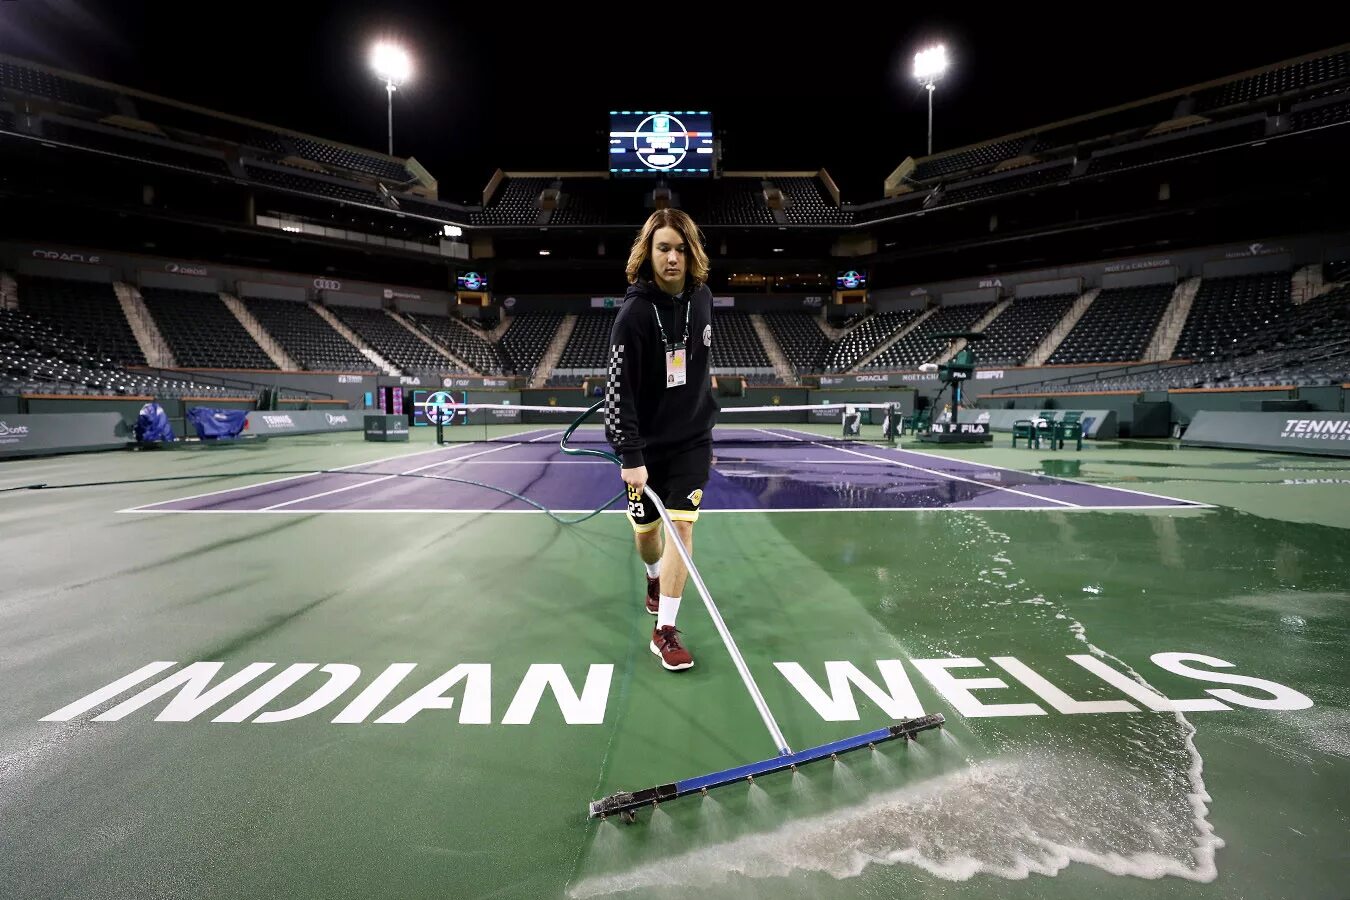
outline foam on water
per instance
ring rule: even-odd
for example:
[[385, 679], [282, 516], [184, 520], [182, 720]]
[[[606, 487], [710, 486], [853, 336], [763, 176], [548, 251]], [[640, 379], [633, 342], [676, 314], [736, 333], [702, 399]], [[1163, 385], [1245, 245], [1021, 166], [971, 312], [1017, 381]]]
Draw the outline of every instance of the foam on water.
[[[917, 780], [831, 811], [782, 823], [769, 817], [772, 802], [757, 783], [748, 790], [750, 822], [739, 824], [768, 830], [733, 837], [703, 836], [709, 843], [681, 852], [674, 850], [616, 873], [593, 855], [589, 875], [568, 888], [571, 897], [593, 897], [652, 887], [703, 888], [736, 879], [762, 879], [815, 874], [840, 879], [858, 876], [870, 866], [910, 865], [938, 878], [961, 882], [980, 874], [1012, 879], [1054, 875], [1075, 861], [1116, 875], [1150, 879], [1173, 877], [1206, 884], [1217, 877], [1215, 852], [1224, 845], [1207, 819], [1209, 802], [1193, 726], [1182, 713], [1140, 713], [1127, 716], [1062, 718], [1058, 729], [1030, 733], [1007, 732], [991, 719], [993, 749], [981, 747], [980, 720], [965, 721], [960, 742], [972, 755], [950, 753], [957, 738], [943, 729], [937, 743], [911, 742], [894, 759], [877, 754], [871, 773], [882, 771]], [[938, 602], [997, 608], [1020, 628], [1043, 629], [1048, 652], [1090, 652], [1151, 690], [1142, 674], [1089, 639], [1087, 628], [1063, 602], [1033, 591], [1016, 574], [1010, 536], [991, 528], [981, 515], [944, 520], [962, 534], [970, 556], [986, 548], [995, 563], [965, 584], [952, 584]], [[907, 656], [972, 655], [966, 647], [947, 647], [942, 636], [932, 636], [923, 648], [898, 648]], [[1101, 602], [1108, 588], [1090, 584], [1077, 598], [1086, 603]], [[742, 881], [731, 888], [739, 897], [751, 884]], [[832, 789], [835, 801], [849, 799]]]
[[596, 875], [575, 883], [568, 896], [593, 897], [652, 887], [700, 888], [719, 884], [734, 876], [765, 878], [816, 872], [840, 879], [859, 875], [869, 864], [915, 866], [943, 879], [961, 882], [981, 873], [1020, 880], [1034, 874], [1053, 876], [1074, 861], [1093, 865], [1114, 874], [1153, 879], [1170, 876], [1206, 883], [1216, 876], [1212, 855], [1199, 852], [1193, 842], [1193, 820], [1184, 813], [1160, 819], [1156, 783], [1144, 773], [1080, 755], [1051, 753], [982, 761], [970, 767], [872, 797], [863, 803], [662, 859], [623, 872]]

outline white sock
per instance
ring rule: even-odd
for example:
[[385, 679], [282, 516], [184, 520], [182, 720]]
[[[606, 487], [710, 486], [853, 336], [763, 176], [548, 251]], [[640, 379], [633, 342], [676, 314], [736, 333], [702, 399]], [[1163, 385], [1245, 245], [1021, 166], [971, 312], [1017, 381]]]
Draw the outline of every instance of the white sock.
[[661, 594], [657, 622], [657, 629], [667, 626], [674, 626], [681, 599], [680, 597], [672, 597]]
[[653, 579], [659, 577], [660, 565], [660, 559], [655, 563], [649, 563], [651, 564], [644, 563], [648, 577]]

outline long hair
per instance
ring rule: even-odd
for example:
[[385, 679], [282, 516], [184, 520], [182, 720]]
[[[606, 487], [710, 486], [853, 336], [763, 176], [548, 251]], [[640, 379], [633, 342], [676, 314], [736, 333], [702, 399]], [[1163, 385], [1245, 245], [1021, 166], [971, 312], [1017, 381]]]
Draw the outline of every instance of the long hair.
[[680, 234], [686, 246], [687, 262], [687, 276], [696, 286], [706, 283], [709, 275], [710, 263], [702, 241], [703, 237], [698, 227], [687, 213], [677, 209], [666, 208], [657, 210], [651, 214], [637, 236], [632, 246], [626, 268], [627, 279], [630, 284], [653, 277], [651, 262], [651, 244], [656, 231], [665, 227], [672, 228]]

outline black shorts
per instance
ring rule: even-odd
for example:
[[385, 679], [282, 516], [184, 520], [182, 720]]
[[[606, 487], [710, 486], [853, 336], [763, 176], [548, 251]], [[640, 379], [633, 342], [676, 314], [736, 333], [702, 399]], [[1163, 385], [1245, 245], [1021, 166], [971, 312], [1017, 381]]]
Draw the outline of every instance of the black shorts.
[[[704, 443], [669, 454], [650, 455], [647, 459], [648, 485], [661, 499], [674, 521], [697, 522], [704, 488], [708, 482], [711, 463], [711, 444]], [[661, 522], [655, 507], [646, 496], [628, 488], [628, 515], [635, 530], [640, 533], [652, 532]]]

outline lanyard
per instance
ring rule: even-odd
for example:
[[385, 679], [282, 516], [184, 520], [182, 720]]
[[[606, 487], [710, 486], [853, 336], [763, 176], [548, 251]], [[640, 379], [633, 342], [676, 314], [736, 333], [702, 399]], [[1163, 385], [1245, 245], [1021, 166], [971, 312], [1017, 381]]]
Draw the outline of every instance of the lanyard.
[[[692, 307], [692, 299], [690, 296], [686, 303], [686, 316], [684, 326], [684, 333], [682, 346], [687, 348], [689, 340], [690, 314]], [[671, 346], [663, 327], [657, 306], [653, 301], [652, 306], [662, 341], [663, 347], [668, 349]]]

